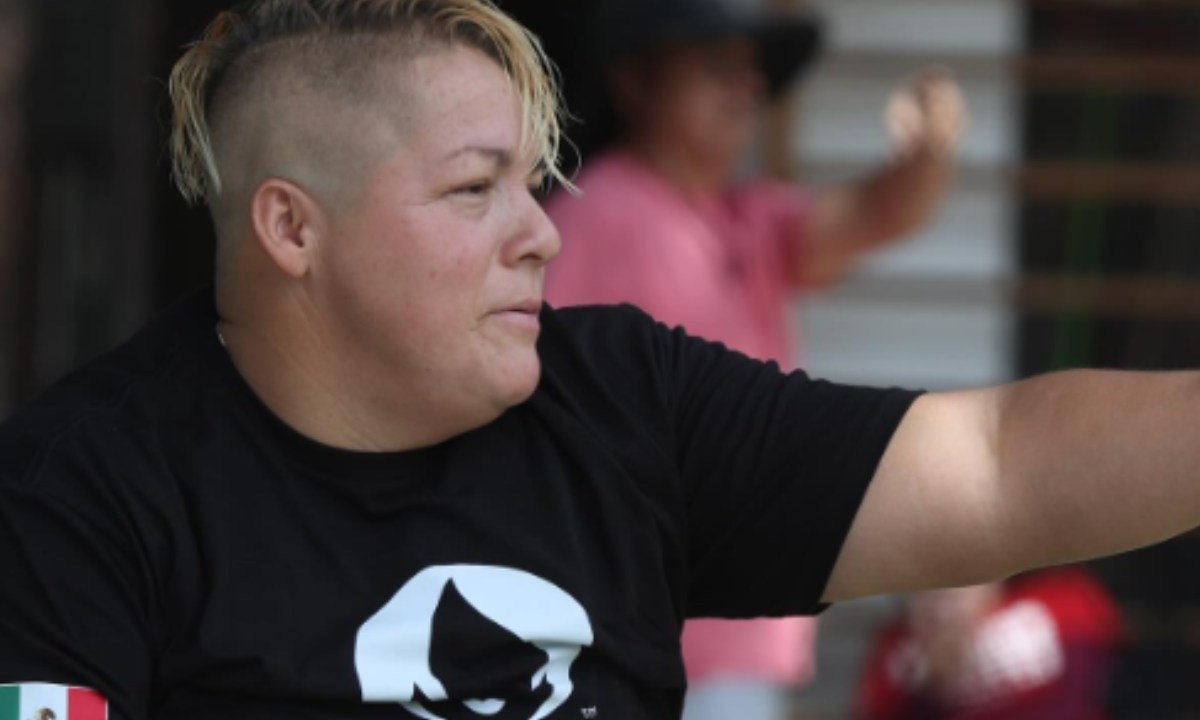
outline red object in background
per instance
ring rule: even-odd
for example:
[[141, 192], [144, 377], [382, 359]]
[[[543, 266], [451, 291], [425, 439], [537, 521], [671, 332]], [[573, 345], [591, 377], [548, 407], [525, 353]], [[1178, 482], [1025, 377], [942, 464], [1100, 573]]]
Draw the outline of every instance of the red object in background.
[[1082, 568], [1062, 568], [1025, 576], [1004, 586], [999, 601], [974, 624], [962, 662], [955, 666], [953, 683], [942, 683], [935, 692], [929, 681], [929, 664], [906, 617], [883, 630], [869, 656], [857, 697], [856, 717], [862, 720], [1102, 720], [1107, 717], [1104, 701], [1121, 632], [1120, 613], [1107, 591]]

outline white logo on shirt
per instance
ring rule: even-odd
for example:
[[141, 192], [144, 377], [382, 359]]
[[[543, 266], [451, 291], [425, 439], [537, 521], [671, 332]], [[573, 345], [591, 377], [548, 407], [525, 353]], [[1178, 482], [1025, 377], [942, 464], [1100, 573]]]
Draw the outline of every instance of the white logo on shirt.
[[388, 603], [361, 627], [356, 637], [355, 662], [364, 702], [397, 702], [411, 714], [424, 720], [447, 720], [426, 706], [455, 699], [475, 715], [491, 717], [503, 712], [507, 703], [504, 698], [468, 699], [450, 698], [446, 687], [433, 671], [431, 659], [434, 648], [434, 618], [445, 596], [452, 588], [480, 615], [539, 651], [546, 659], [530, 680], [530, 688], [549, 687], [549, 696], [526, 720], [542, 720], [564, 704], [574, 691], [570, 669], [584, 647], [591, 647], [595, 639], [587, 612], [575, 599], [554, 584], [522, 571], [498, 567], [461, 565], [432, 567], [416, 575]]

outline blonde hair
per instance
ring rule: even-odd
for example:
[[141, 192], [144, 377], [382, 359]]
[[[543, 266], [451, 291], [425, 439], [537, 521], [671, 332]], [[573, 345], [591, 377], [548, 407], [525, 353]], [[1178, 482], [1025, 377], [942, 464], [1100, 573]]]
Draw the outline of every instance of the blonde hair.
[[278, 53], [296, 52], [298, 42], [306, 50], [334, 46], [343, 60], [350, 58], [368, 62], [376, 58], [381, 45], [415, 52], [433, 43], [472, 46], [497, 61], [512, 83], [522, 106], [522, 149], [532, 143], [540, 166], [554, 179], [570, 188], [558, 161], [563, 113], [556, 74], [537, 38], [497, 8], [490, 0], [254, 0], [237, 11], [222, 12], [174, 67], [169, 84], [173, 107], [171, 150], [174, 180], [188, 202], [211, 201], [222, 193], [222, 177], [214, 148], [213, 127], [229, 87], [243, 86]]

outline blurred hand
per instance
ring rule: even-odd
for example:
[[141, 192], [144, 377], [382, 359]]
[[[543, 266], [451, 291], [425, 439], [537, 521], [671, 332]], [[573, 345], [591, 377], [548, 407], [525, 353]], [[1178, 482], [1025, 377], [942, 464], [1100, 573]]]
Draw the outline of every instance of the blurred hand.
[[929, 68], [922, 71], [894, 94], [887, 105], [885, 122], [893, 144], [893, 158], [875, 177], [867, 197], [866, 212], [877, 217], [881, 231], [879, 240], [884, 243], [906, 236], [928, 223], [941, 205], [953, 178], [957, 150], [968, 123], [968, 111], [962, 91], [950, 71], [940, 68]]
[[885, 121], [898, 159], [921, 155], [942, 156], [952, 155], [957, 148], [968, 124], [968, 109], [960, 87], [949, 70], [932, 66], [922, 71], [892, 95], [885, 111]]
[[900, 241], [927, 224], [941, 204], [953, 179], [957, 149], [968, 124], [968, 109], [960, 87], [948, 69], [928, 67], [895, 92], [886, 107], [885, 123], [893, 144], [893, 158], [863, 181], [824, 192], [817, 201], [806, 234], [809, 250], [796, 274], [800, 284], [821, 286], [837, 279], [850, 269], [863, 254]]

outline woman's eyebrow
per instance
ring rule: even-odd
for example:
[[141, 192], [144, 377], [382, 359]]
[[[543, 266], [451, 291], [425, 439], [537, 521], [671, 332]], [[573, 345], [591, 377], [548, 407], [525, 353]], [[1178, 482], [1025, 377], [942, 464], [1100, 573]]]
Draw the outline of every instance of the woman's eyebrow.
[[514, 159], [513, 153], [504, 148], [475, 145], [468, 145], [455, 150], [448, 154], [443, 161], [449, 161], [467, 154], [475, 154], [483, 156], [492, 161], [501, 169], [506, 169], [512, 166]]

